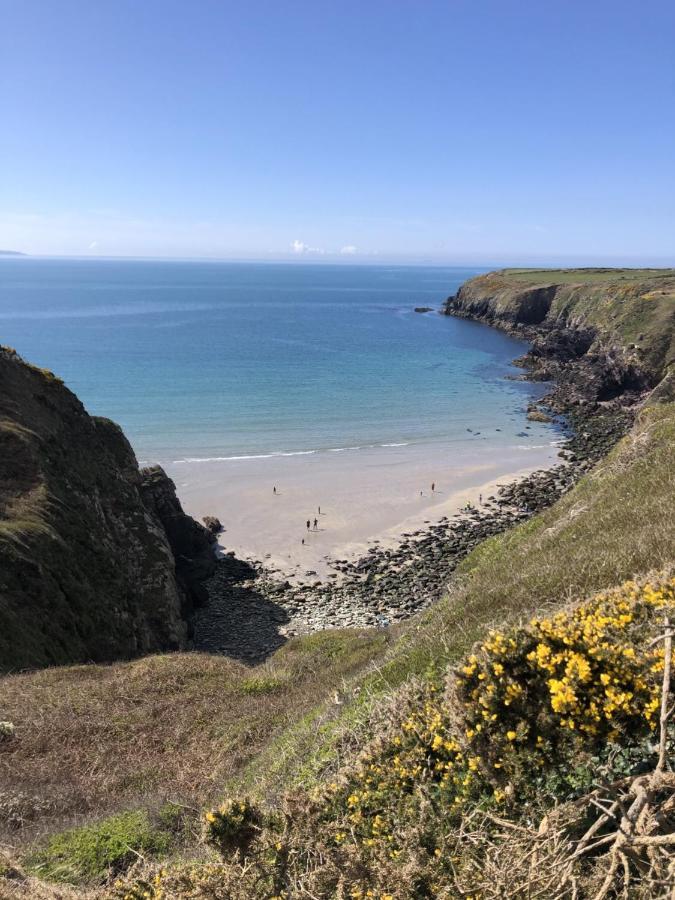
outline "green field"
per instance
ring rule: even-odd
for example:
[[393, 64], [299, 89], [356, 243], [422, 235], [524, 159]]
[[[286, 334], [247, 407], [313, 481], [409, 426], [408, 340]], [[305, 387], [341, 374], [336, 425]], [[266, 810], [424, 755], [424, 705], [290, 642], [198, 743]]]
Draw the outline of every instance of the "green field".
[[675, 269], [667, 268], [581, 268], [559, 269], [515, 268], [507, 268], [499, 272], [509, 279], [528, 284], [579, 284], [600, 283], [618, 281], [633, 281], [657, 279], [675, 278]]

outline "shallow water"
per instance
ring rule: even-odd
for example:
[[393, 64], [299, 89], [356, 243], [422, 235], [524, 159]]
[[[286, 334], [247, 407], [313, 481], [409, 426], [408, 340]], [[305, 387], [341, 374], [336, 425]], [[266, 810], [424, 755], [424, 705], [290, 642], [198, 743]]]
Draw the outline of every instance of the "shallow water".
[[198, 465], [200, 460], [254, 458], [266, 459], [279, 454], [357, 452], [362, 448], [449, 443], [464, 448], [477, 441], [485, 450], [549, 444], [557, 436], [549, 426], [524, 421], [527, 402], [542, 393], [542, 386], [507, 380], [513, 358], [523, 352], [524, 344], [485, 326], [433, 314], [414, 314], [413, 306], [437, 306], [476, 270], [458, 268], [100, 260], [11, 259], [0, 259], [0, 342], [14, 346], [22, 356], [59, 374], [92, 412], [120, 422], [141, 461]]

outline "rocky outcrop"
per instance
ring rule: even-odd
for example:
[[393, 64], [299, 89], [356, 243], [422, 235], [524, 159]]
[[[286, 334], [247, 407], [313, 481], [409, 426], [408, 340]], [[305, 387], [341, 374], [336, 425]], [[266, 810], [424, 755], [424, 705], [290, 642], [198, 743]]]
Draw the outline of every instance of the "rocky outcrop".
[[212, 571], [214, 560], [210, 534], [183, 512], [171, 481], [159, 467], [140, 471], [133, 452], [121, 429], [109, 420], [89, 415], [79, 400], [55, 375], [25, 363], [11, 350], [0, 348], [0, 671], [65, 663], [112, 660], [150, 652], [185, 647], [189, 637], [189, 615], [203, 597], [201, 579]]
[[625, 270], [588, 270], [512, 271], [506, 270], [477, 277], [464, 283], [456, 295], [447, 299], [443, 310], [445, 314], [482, 321], [530, 341], [531, 349], [517, 363], [527, 370], [529, 379], [556, 382], [557, 389], [549, 398], [552, 407], [562, 411], [575, 404], [615, 402], [624, 406], [632, 406], [661, 382], [675, 363], [675, 275], [671, 272], [641, 274]]

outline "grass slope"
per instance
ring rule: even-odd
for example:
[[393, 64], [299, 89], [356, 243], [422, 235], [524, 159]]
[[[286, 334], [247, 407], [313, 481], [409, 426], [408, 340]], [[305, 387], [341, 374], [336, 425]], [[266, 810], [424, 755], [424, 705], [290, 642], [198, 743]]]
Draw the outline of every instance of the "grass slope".
[[222, 657], [194, 654], [159, 655], [128, 663], [55, 668], [3, 678], [0, 717], [15, 723], [16, 737], [0, 746], [0, 837], [14, 846], [77, 823], [141, 806], [154, 812], [168, 801], [188, 805], [193, 811], [222, 794], [223, 786], [285, 728], [312, 709], [321, 698], [333, 698], [339, 688], [384, 652], [392, 637], [383, 631], [326, 631], [287, 643], [268, 663], [253, 670]]

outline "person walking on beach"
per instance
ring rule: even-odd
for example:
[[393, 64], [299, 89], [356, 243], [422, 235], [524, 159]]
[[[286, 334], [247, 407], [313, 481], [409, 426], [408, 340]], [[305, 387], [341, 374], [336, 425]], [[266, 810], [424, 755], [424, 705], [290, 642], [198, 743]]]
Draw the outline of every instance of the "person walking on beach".
[[275, 485], [273, 488], [273, 494], [276, 495], [277, 491], [277, 489]]
[[305, 543], [305, 540], [306, 539], [302, 538], [301, 543], [304, 547]]
[[482, 494], [483, 493], [479, 494], [479, 503], [482, 504]]
[[321, 508], [322, 507], [318, 506], [318, 514], [321, 515]]
[[306, 525], [308, 532], [310, 529], [311, 524], [309, 518], [306, 522]]
[[313, 522], [314, 527], [314, 531], [318, 529], [318, 522], [317, 518], [314, 518], [314, 524]]
[[435, 482], [432, 482], [431, 487], [432, 494], [435, 490]]

